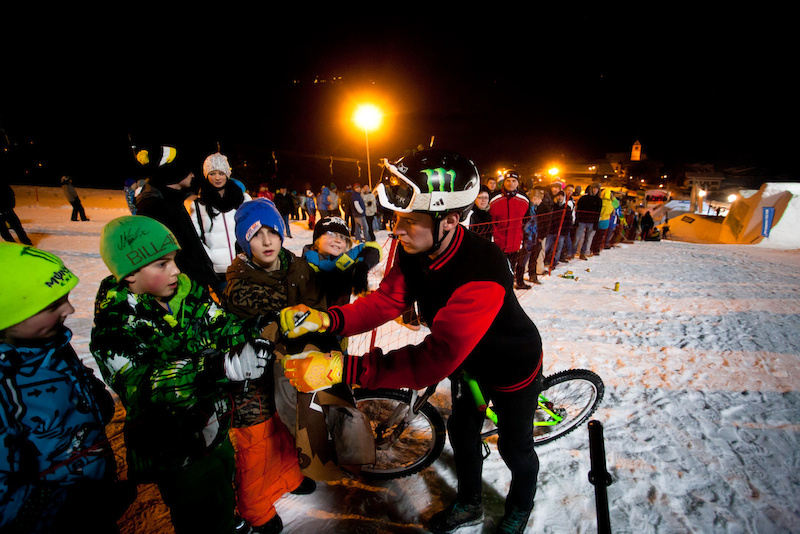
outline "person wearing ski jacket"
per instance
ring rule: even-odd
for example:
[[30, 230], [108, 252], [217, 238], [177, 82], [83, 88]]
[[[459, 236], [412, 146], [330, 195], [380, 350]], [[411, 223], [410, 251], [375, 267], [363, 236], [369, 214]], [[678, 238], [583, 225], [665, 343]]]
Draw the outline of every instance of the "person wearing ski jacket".
[[189, 204], [189, 213], [194, 229], [201, 241], [205, 251], [212, 263], [217, 280], [213, 287], [218, 297], [224, 291], [226, 270], [237, 254], [235, 232], [235, 212], [242, 203], [252, 199], [231, 178], [232, 169], [226, 156], [219, 153], [209, 155], [204, 161], [203, 166], [204, 179], [200, 182], [200, 196]]
[[515, 273], [515, 286], [519, 289], [526, 289], [530, 287], [523, 281], [524, 271], [522, 247], [524, 235], [523, 228], [529, 215], [530, 203], [529, 198], [518, 190], [520, 181], [518, 173], [509, 170], [503, 177], [499, 195], [494, 196], [490, 201], [489, 210], [494, 222], [493, 235], [494, 242], [506, 255]]
[[610, 189], [603, 189], [600, 194], [601, 205], [600, 214], [598, 219], [597, 230], [593, 239], [591, 248], [594, 255], [599, 255], [601, 250], [603, 250], [605, 245], [605, 238], [610, 226], [610, 221], [614, 208], [612, 200], [613, 194]]
[[578, 227], [575, 240], [575, 249], [580, 255], [580, 259], [587, 260], [587, 253], [589, 252], [596, 229], [600, 215], [601, 207], [601, 199], [598, 197], [601, 187], [599, 183], [593, 183], [587, 189], [585, 194], [579, 198], [576, 204], [576, 220]]
[[180, 270], [194, 280], [212, 288], [218, 281], [213, 265], [197, 233], [184, 203], [192, 190], [192, 183], [195, 177], [192, 166], [187, 163], [187, 157], [175, 147], [157, 145], [150, 147], [135, 147], [136, 159], [141, 166], [141, 171], [144, 184], [136, 193], [136, 215], [147, 216], [165, 225], [175, 236], [180, 246], [180, 250], [176, 258], [176, 262]]
[[112, 274], [101, 282], [97, 293], [90, 349], [107, 384], [117, 393], [127, 412], [123, 430], [126, 445], [129, 478], [140, 483], [156, 482], [166, 504], [176, 532], [233, 532], [235, 499], [233, 490], [234, 454], [228, 432], [232, 407], [229, 393], [236, 383], [259, 379], [273, 356], [267, 340], [260, 339], [263, 318], [244, 320], [225, 312], [211, 297], [207, 289], [176, 269], [174, 259], [179, 246], [172, 232], [149, 217], [129, 216], [114, 219], [104, 227], [100, 240], [100, 255]]
[[377, 189], [382, 204], [395, 211], [397, 220], [393, 232], [399, 242], [396, 259], [375, 291], [344, 306], [333, 306], [325, 312], [298, 306], [281, 310], [281, 330], [291, 339], [312, 332], [329, 332], [346, 336], [366, 332], [398, 317], [413, 305], [418, 309], [420, 319], [431, 331], [420, 343], [385, 351], [376, 347], [362, 355], [312, 352], [291, 355], [282, 360], [288, 379], [301, 391], [317, 391], [341, 383], [371, 388], [424, 388], [450, 377], [453, 410], [448, 420], [448, 432], [454, 451], [458, 487], [455, 502], [431, 517], [427, 529], [438, 534], [482, 522], [482, 454], [480, 433], [484, 419], [463, 377], [472, 377], [498, 413], [501, 456], [512, 473], [512, 483], [505, 501], [505, 513], [498, 526], [499, 532], [523, 532], [533, 507], [539, 463], [533, 444], [533, 422], [541, 385], [542, 341], [535, 325], [522, 308], [514, 292], [514, 278], [503, 250], [460, 224], [479, 192], [480, 176], [473, 162], [452, 151], [432, 149], [419, 151], [394, 162], [384, 161], [384, 175]]
[[81, 362], [71, 344], [72, 332], [63, 322], [75, 311], [69, 301], [69, 294], [79, 280], [56, 255], [30, 246], [0, 242], [0, 261], [3, 271], [0, 283], [0, 372], [2, 383], [0, 390], [0, 532], [60, 534], [78, 531], [112, 533], [116, 528], [116, 522], [135, 497], [135, 487], [129, 486], [130, 494], [125, 501], [117, 481], [114, 454], [104, 429], [114, 416], [114, 403], [104, 384]]

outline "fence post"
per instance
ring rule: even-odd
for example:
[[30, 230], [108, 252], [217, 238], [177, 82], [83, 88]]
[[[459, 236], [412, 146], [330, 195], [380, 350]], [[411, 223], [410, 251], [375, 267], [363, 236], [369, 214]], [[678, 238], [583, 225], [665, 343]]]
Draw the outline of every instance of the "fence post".
[[612, 481], [611, 477], [606, 468], [605, 451], [604, 447], [603, 428], [601, 422], [594, 420], [588, 422], [590, 449], [590, 456], [591, 468], [588, 476], [590, 483], [595, 486], [596, 505], [598, 534], [611, 534], [609, 511], [608, 507], [607, 486], [611, 485]]

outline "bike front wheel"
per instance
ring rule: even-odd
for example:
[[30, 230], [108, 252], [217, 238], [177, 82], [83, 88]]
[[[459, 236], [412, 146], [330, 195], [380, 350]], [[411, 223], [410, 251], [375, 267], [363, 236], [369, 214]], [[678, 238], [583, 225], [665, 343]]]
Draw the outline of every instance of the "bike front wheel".
[[560, 372], [544, 378], [543, 390], [540, 394], [540, 406], [536, 412], [534, 424], [534, 445], [540, 445], [553, 441], [571, 432], [586, 421], [596, 410], [604, 396], [604, 385], [601, 378], [596, 374], [590, 371], [581, 369], [572, 369]]
[[376, 390], [354, 389], [357, 408], [369, 419], [376, 445], [376, 464], [362, 466], [361, 474], [364, 478], [376, 480], [385, 480], [405, 477], [416, 473], [431, 465], [440, 455], [444, 447], [446, 436], [446, 429], [441, 414], [427, 401], [410, 421], [404, 416], [410, 411], [411, 391], [382, 389]]

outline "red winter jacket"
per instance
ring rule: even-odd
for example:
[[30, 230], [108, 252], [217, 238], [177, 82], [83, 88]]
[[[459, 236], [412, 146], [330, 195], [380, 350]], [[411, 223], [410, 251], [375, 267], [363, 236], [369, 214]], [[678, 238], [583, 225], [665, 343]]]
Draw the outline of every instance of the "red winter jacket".
[[497, 195], [491, 199], [489, 208], [494, 224], [493, 240], [506, 253], [512, 253], [520, 250], [524, 235], [523, 228], [526, 222], [526, 218], [529, 214], [530, 202], [526, 196], [518, 191], [508, 192], [503, 189], [500, 195]]
[[408, 345], [385, 353], [378, 347], [363, 355], [346, 355], [344, 369], [345, 383], [371, 388], [411, 387], [418, 389], [434, 384], [462, 369], [480, 381], [482, 385], [499, 392], [516, 391], [530, 385], [541, 368], [542, 340], [536, 327], [517, 301], [513, 288], [513, 276], [505, 256], [494, 244], [459, 225], [450, 244], [445, 251], [432, 261], [423, 255], [409, 255], [399, 248], [397, 260], [380, 284], [378, 290], [345, 306], [333, 306], [328, 310], [331, 321], [330, 332], [347, 336], [367, 331], [399, 316], [413, 303], [417, 303], [421, 321], [429, 326], [431, 332], [419, 345]]

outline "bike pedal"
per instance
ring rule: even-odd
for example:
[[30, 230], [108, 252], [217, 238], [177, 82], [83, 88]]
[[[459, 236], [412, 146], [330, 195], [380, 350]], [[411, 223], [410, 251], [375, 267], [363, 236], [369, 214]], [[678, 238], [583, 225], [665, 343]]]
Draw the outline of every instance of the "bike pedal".
[[483, 452], [482, 456], [483, 460], [486, 460], [489, 456], [491, 452], [491, 450], [489, 445], [487, 441], [482, 441]]

